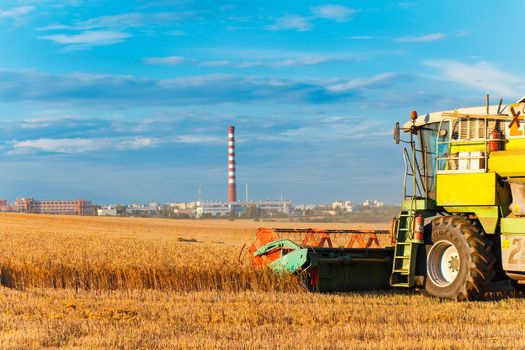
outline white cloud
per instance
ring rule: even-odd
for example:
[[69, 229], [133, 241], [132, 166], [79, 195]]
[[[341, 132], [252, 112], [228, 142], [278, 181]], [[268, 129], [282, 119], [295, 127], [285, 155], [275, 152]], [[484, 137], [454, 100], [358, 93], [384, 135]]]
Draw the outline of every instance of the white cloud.
[[184, 31], [180, 30], [172, 30], [174, 31], [170, 31], [167, 33], [165, 34], [172, 36], [185, 36], [188, 34]]
[[331, 103], [355, 100], [360, 93], [359, 88], [366, 86], [366, 90], [377, 86], [381, 88], [389, 82], [384, 75], [371, 80], [325, 79], [317, 79], [299, 78], [295, 79], [253, 75], [246, 76], [217, 74], [190, 76], [162, 79], [133, 76], [104, 75], [73, 73], [75, 74], [53, 74], [30, 70], [0, 70], [0, 101], [19, 102], [23, 101], [84, 106], [88, 104], [98, 104], [114, 108], [141, 105], [196, 105], [234, 103], [238, 104], [267, 102], [280, 103]]
[[169, 24], [183, 20], [194, 15], [190, 12], [167, 12], [145, 13], [133, 13], [125, 13], [117, 15], [96, 17], [83, 21], [76, 21], [69, 28], [76, 30], [114, 30], [118, 31], [133, 28], [148, 26], [157, 26], [163, 24]]
[[[68, 24], [55, 23], [35, 29], [39, 31], [53, 32], [57, 33], [39, 37], [42, 39], [49, 40], [60, 44], [79, 47], [110, 45], [122, 42], [131, 37], [131, 33], [138, 28], [148, 28], [171, 24], [175, 22], [179, 22], [193, 15], [191, 12], [168, 12], [146, 13], [139, 13], [132, 12], [109, 16], [96, 17], [81, 21], [74, 21]], [[170, 33], [174, 35], [183, 35], [184, 33], [179, 31], [176, 34]], [[57, 31], [63, 31], [58, 34]]]
[[72, 139], [54, 139], [42, 138], [37, 140], [17, 141], [12, 141], [13, 154], [24, 153], [31, 153], [31, 151], [41, 151], [57, 153], [78, 153], [92, 151], [106, 146], [108, 142], [104, 141], [91, 139], [82, 139], [78, 138]]
[[43, 36], [39, 38], [52, 41], [58, 44], [79, 47], [112, 45], [123, 41], [131, 36], [130, 34], [122, 32], [110, 31], [87, 31], [77, 34], [58, 34]]
[[198, 64], [198, 65], [206, 67], [213, 67], [230, 66], [234, 65], [234, 62], [226, 60], [216, 60], [212, 61], [203, 61]]
[[244, 61], [236, 65], [241, 68], [262, 67], [272, 67], [277, 68], [284, 67], [321, 64], [332, 60], [328, 57], [316, 56], [306, 56], [304, 57], [300, 57], [281, 60], [275, 61]]
[[252, 68], [259, 67], [278, 68], [298, 66], [319, 65], [319, 64], [341, 62], [352, 62], [357, 60], [358, 56], [346, 55], [325, 56], [321, 55], [305, 55], [301, 56], [280, 59], [268, 60], [246, 60], [242, 61], [220, 60], [201, 61], [194, 59], [190, 59], [180, 56], [154, 57], [145, 59], [144, 62], [148, 64], [165, 65], [169, 65], [192, 64], [205, 67], [226, 67], [226, 66], [238, 68]]
[[39, 31], [52, 31], [63, 30], [67, 30], [71, 29], [71, 27], [66, 25], [56, 24], [58, 23], [54, 23], [41, 27], [37, 28], [34, 30]]
[[52, 125], [58, 121], [60, 119], [54, 118], [35, 118], [31, 119], [25, 120], [19, 125], [23, 129], [39, 129], [48, 127]]
[[21, 17], [26, 15], [34, 10], [36, 8], [33, 6], [20, 6], [22, 7], [18, 7], [10, 9], [4, 10], [0, 10], [0, 18], [6, 18], [17, 19]]
[[417, 3], [411, 2], [399, 2], [398, 5], [401, 8], [405, 9], [409, 9], [417, 7]]
[[128, 150], [154, 147], [162, 141], [154, 138], [136, 137], [126, 137], [124, 138], [58, 138], [54, 139], [50, 138], [43, 138], [32, 140], [16, 141], [18, 140], [11, 141], [12, 150], [9, 154], [27, 154], [39, 152], [60, 153], [72, 154], [89, 152], [106, 149]]
[[275, 23], [266, 27], [269, 30], [277, 31], [280, 30], [294, 30], [302, 32], [304, 31], [308, 31], [312, 29], [312, 25], [307, 18], [301, 16], [294, 15], [282, 17], [277, 19]]
[[373, 36], [360, 35], [362, 36], [351, 36], [350, 39], [359, 40], [368, 40], [376, 38]]
[[43, 138], [28, 140], [14, 140], [9, 142], [11, 149], [8, 153], [12, 155], [33, 154], [41, 152], [54, 153], [74, 154], [91, 152], [105, 150], [109, 150], [113, 151], [118, 150], [135, 150], [156, 147], [162, 144], [174, 143], [187, 144], [219, 144], [224, 143], [224, 137], [213, 136], [209, 135], [187, 134], [164, 137], [126, 136], [125, 137], [73, 138]]
[[326, 4], [310, 8], [315, 17], [333, 20], [339, 22], [343, 22], [349, 20], [356, 11], [354, 9], [339, 5], [331, 4]]
[[394, 40], [398, 42], [411, 43], [423, 43], [441, 40], [447, 38], [447, 35], [443, 33], [430, 33], [432, 34], [428, 34], [419, 36], [409, 36], [401, 37]]
[[368, 78], [360, 79], [355, 79], [342, 83], [338, 83], [327, 87], [327, 90], [335, 92], [342, 92], [372, 86], [381, 83], [390, 81], [398, 76], [397, 74], [389, 72], [383, 73]]
[[116, 146], [120, 149], [136, 149], [147, 148], [157, 146], [162, 141], [156, 138], [146, 137], [134, 137], [136, 138], [123, 139], [118, 142]]
[[484, 61], [480, 61], [474, 64], [466, 64], [452, 60], [443, 59], [441, 60], [430, 60], [424, 62], [427, 66], [438, 69], [440, 73], [438, 79], [443, 79], [464, 85], [486, 93], [490, 93], [501, 96], [508, 97], [522, 96], [525, 89], [525, 80], [521, 77], [501, 70]]
[[181, 135], [176, 137], [175, 138], [175, 142], [181, 143], [192, 144], [201, 144], [205, 143], [212, 144], [219, 144], [224, 143], [224, 137], [211, 136], [203, 135]]
[[303, 143], [307, 140], [314, 140], [318, 142], [322, 141], [326, 144], [333, 142], [340, 142], [344, 140], [361, 140], [360, 145], [376, 144], [384, 141], [384, 136], [390, 135], [391, 131], [382, 121], [370, 119], [366, 116], [348, 116], [319, 116], [315, 118], [315, 123], [306, 123], [302, 125], [285, 129], [281, 131], [276, 131], [269, 134], [257, 133], [248, 136], [250, 140], [258, 140], [272, 142], [277, 141], [291, 143]]
[[146, 58], [145, 61], [147, 64], [168, 65], [178, 65], [186, 62], [187, 61], [184, 57], [178, 56], [168, 56], [166, 57], [158, 57]]

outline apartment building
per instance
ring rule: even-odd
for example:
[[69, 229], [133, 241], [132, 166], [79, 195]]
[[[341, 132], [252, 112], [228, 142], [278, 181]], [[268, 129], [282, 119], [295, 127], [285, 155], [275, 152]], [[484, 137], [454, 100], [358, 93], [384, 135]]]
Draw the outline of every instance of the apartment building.
[[79, 199], [80, 200], [35, 200], [32, 198], [17, 198], [15, 202], [11, 207], [12, 211], [37, 213], [46, 214], [80, 215], [93, 215], [95, 212], [95, 207], [91, 201]]

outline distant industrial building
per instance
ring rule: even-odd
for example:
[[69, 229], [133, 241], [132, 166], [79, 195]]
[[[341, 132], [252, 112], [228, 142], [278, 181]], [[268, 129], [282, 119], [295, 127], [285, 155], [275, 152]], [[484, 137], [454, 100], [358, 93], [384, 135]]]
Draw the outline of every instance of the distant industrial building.
[[331, 204], [332, 209], [336, 210], [340, 210], [346, 212], [352, 212], [353, 210], [353, 206], [351, 201], [345, 200], [347, 201], [336, 201]]
[[267, 211], [271, 211], [281, 213], [288, 215], [292, 214], [293, 210], [293, 202], [289, 200], [263, 200], [261, 201], [253, 202], [259, 210]]
[[289, 200], [261, 200], [263, 201], [235, 202], [229, 203], [220, 201], [208, 202], [197, 202], [196, 215], [197, 218], [208, 217], [213, 217], [228, 216], [233, 214], [237, 216], [241, 215], [247, 207], [254, 206], [263, 213], [281, 213], [287, 215], [292, 215], [294, 210], [293, 206], [293, 202]]
[[95, 208], [91, 201], [79, 199], [80, 200], [35, 200], [32, 198], [17, 198], [15, 202], [11, 207], [11, 210], [17, 212], [23, 212], [47, 214], [79, 215], [93, 215], [95, 212]]
[[196, 217], [198, 218], [210, 216], [214, 217], [225, 216], [232, 214], [232, 208], [228, 203], [222, 202], [199, 202], [196, 211]]
[[375, 200], [365, 200], [362, 205], [364, 207], [382, 207], [384, 206], [384, 202]]
[[197, 208], [199, 204], [199, 202], [178, 202], [170, 203], [169, 206], [170, 210], [172, 210], [174, 215], [185, 215], [189, 217], [195, 217], [197, 214]]
[[97, 211], [97, 215], [100, 216], [117, 216], [117, 208], [114, 206], [103, 206], [105, 207], [98, 208]]
[[148, 204], [131, 204], [126, 207], [125, 212], [126, 210], [126, 215], [133, 216], [154, 216], [158, 215], [161, 208], [161, 204], [154, 202], [152, 202]]
[[298, 205], [294, 205], [294, 209], [297, 210], [303, 211], [308, 210], [312, 210], [318, 207], [318, 205], [316, 204], [296, 204]]

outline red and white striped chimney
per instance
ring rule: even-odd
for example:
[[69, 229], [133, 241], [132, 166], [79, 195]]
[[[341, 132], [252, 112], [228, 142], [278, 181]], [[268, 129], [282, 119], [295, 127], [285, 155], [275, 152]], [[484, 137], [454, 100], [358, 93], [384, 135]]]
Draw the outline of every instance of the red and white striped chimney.
[[235, 160], [235, 126], [229, 126], [228, 129], [228, 203], [236, 202], [237, 198], [236, 197], [236, 183]]

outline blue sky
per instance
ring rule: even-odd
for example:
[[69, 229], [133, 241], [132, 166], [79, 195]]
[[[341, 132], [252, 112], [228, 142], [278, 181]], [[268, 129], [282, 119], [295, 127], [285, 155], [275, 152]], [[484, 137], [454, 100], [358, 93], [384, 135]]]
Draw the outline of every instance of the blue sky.
[[1, 0], [0, 5], [0, 108], [3, 124], [0, 130], [0, 195], [11, 200], [21, 195], [44, 199], [89, 198], [99, 203], [194, 200], [201, 184], [204, 199], [225, 200], [227, 195], [227, 125], [237, 126], [237, 175], [240, 198], [244, 197], [244, 185], [248, 182], [252, 199], [278, 198], [281, 194], [298, 202], [324, 202], [332, 200], [378, 198], [390, 203], [400, 202], [403, 166], [400, 147], [393, 144], [391, 134], [395, 121], [405, 121], [413, 108], [421, 113], [484, 103], [484, 94], [510, 102], [525, 94], [524, 68], [521, 63], [524, 3], [520, 1], [487, 1], [474, 3], [451, 1], [428, 2], [362, 1], [242, 1], [136, 0], [124, 1], [94, 0]]

